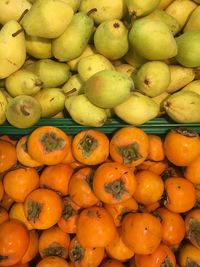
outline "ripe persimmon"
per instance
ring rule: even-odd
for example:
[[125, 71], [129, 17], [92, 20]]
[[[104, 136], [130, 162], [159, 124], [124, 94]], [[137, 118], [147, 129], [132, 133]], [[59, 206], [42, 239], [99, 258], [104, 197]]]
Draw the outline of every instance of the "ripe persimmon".
[[110, 142], [110, 155], [113, 160], [120, 163], [124, 164], [128, 166], [137, 166], [143, 162], [147, 157], [149, 152], [149, 139], [147, 134], [141, 129], [136, 127], [131, 126], [129, 127], [125, 127], [120, 129], [116, 132], [113, 135]]
[[195, 246], [200, 249], [200, 209], [193, 209], [188, 212], [185, 218], [186, 234], [187, 239]]
[[3, 198], [4, 192], [4, 189], [3, 184], [1, 178], [0, 181], [0, 202]]
[[4, 192], [3, 197], [1, 201], [1, 206], [7, 210], [8, 211], [14, 202], [14, 201], [8, 194]]
[[95, 130], [91, 129], [89, 130], [84, 130], [76, 134], [73, 139], [72, 144], [72, 152], [76, 160], [84, 164], [89, 165], [96, 165], [102, 163], [108, 158], [109, 154], [109, 140], [107, 136], [102, 132]]
[[162, 161], [164, 158], [165, 157], [163, 145], [163, 141], [160, 136], [152, 134], [148, 134], [149, 142], [149, 153], [147, 159], [154, 161]]
[[95, 172], [93, 180], [93, 189], [95, 194], [102, 202], [112, 204], [124, 201], [132, 197], [136, 189], [136, 181], [134, 173], [127, 167], [124, 165], [117, 162], [107, 162], [109, 163], [104, 163], [99, 166]]
[[8, 211], [4, 208], [0, 206], [0, 224], [3, 223], [3, 222], [8, 220], [9, 218]]
[[200, 155], [200, 141], [199, 134], [192, 130], [185, 128], [180, 127], [175, 129], [171, 129], [166, 135], [164, 141], [164, 152], [166, 156], [170, 162], [177, 166], [184, 166], [182, 167], [189, 165], [196, 157]]
[[199, 267], [200, 265], [200, 249], [196, 247], [190, 243], [187, 243], [180, 247], [178, 254], [178, 261], [181, 267], [188, 267], [192, 266]]
[[29, 136], [27, 142], [27, 147], [29, 155], [35, 160], [44, 164], [49, 165], [54, 165], [60, 163], [68, 153], [70, 144], [68, 135], [60, 129], [56, 127], [50, 126], [43, 126], [36, 128]]
[[67, 164], [62, 164], [61, 163], [51, 166], [46, 166], [43, 170], [40, 176], [40, 186], [41, 188], [45, 188], [53, 190], [59, 194], [61, 196], [66, 196], [68, 193], [68, 187], [70, 179], [73, 173], [73, 169]]
[[113, 259], [108, 259], [104, 261], [100, 266], [101, 267], [125, 267], [125, 265], [121, 262], [117, 260]]
[[17, 160], [17, 155], [16, 150], [14, 145], [7, 141], [1, 140], [0, 141], [0, 173], [4, 172], [8, 170], [15, 164], [16, 164]]
[[130, 213], [124, 217], [122, 224], [122, 239], [126, 246], [130, 248], [132, 250], [137, 254], [147, 255], [153, 253], [156, 249], [160, 243], [162, 239], [162, 227], [160, 222], [158, 218], [149, 213]]
[[72, 144], [73, 136], [68, 136], [69, 138], [69, 148], [68, 152], [64, 158], [61, 162], [61, 163], [65, 164], [69, 164], [75, 161], [74, 154], [73, 156], [72, 149]]
[[60, 196], [55, 192], [49, 189], [44, 189], [40, 188], [33, 191], [29, 194], [25, 200], [24, 205], [25, 215], [28, 221], [34, 228], [35, 229], [46, 229], [51, 227], [56, 224], [59, 220], [61, 216], [62, 212], [62, 201]]
[[145, 161], [141, 163], [141, 164], [137, 166], [137, 170], [147, 170], [152, 172], [158, 175], [161, 175], [168, 166], [167, 160], [159, 161], [145, 160]]
[[8, 135], [2, 135], [1, 137], [0, 135], [0, 140], [3, 140], [8, 142], [14, 145], [15, 147], [17, 143], [17, 142], [18, 141], [12, 138]]
[[29, 232], [29, 244], [27, 249], [20, 262], [23, 264], [25, 264], [31, 262], [36, 256], [38, 252], [39, 236], [38, 232], [36, 230], [32, 230], [30, 231]]
[[185, 168], [184, 173], [184, 177], [186, 178], [198, 187], [200, 186], [200, 176], [199, 172], [200, 166], [200, 156], [199, 156], [196, 158]]
[[69, 266], [68, 262], [64, 259], [60, 257], [56, 256], [48, 256], [50, 257], [46, 257], [39, 261], [35, 267], [69, 267]]

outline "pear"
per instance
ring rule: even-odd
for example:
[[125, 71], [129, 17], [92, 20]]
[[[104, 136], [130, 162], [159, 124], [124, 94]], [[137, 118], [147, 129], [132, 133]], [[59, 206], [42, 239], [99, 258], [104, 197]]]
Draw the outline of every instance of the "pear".
[[142, 94], [138, 92], [135, 92], [131, 94], [131, 95], [127, 100], [114, 108], [114, 111], [116, 115], [124, 121], [129, 124], [142, 124], [154, 118], [158, 115], [159, 111], [159, 105], [149, 97]]
[[135, 68], [138, 68], [139, 67], [146, 62], [147, 62], [147, 59], [146, 59], [139, 54], [135, 49], [136, 48], [130, 47], [129, 46], [129, 51], [127, 53], [124, 57], [124, 60], [129, 64]]
[[171, 93], [173, 93], [179, 90], [185, 86], [189, 83], [194, 80], [195, 76], [195, 73], [193, 69], [192, 68], [188, 68], [178, 65], [169, 65], [171, 80], [169, 85], [167, 89], [166, 88], [166, 92]]
[[6, 117], [9, 123], [13, 126], [17, 128], [28, 128], [32, 126], [38, 122], [41, 116], [41, 107], [37, 100], [31, 96], [23, 95], [21, 95], [14, 98], [7, 104], [6, 111]]
[[188, 84], [183, 88], [182, 89], [181, 91], [192, 91], [200, 95], [200, 80], [195, 80], [193, 81]]
[[43, 84], [39, 77], [33, 73], [27, 70], [21, 69], [7, 77], [5, 85], [6, 85], [6, 88], [10, 95], [14, 97], [20, 95], [33, 95], [39, 91], [42, 87]]
[[31, 68], [34, 73], [40, 78], [43, 83], [43, 88], [57, 87], [64, 84], [69, 78], [70, 76], [70, 70], [69, 66], [65, 63], [61, 63], [50, 59], [44, 59], [36, 61]]
[[83, 82], [78, 74], [75, 74], [71, 76], [67, 82], [63, 85], [62, 89], [64, 93], [71, 96], [72, 95], [76, 95], [80, 93], [81, 91], [81, 87], [82, 89]]
[[152, 19], [142, 18], [135, 21], [129, 33], [129, 39], [131, 44], [137, 51], [141, 55], [147, 59], [152, 60], [164, 60], [173, 57], [177, 55], [177, 47], [176, 42], [171, 32], [166, 24], [160, 21], [156, 21]]
[[118, 0], [112, 1], [104, 0], [98, 1], [100, 0], [82, 0], [80, 6], [79, 11], [86, 13], [87, 13], [91, 10], [94, 10], [94, 12], [92, 12], [90, 16], [93, 18], [95, 23], [98, 24], [102, 23], [104, 21], [111, 19], [119, 19], [119, 20], [123, 18], [126, 9], [125, 5], [124, 0]]
[[11, 20], [13, 20], [17, 21], [21, 16], [25, 10], [29, 10], [31, 7], [32, 6], [30, 2], [26, 0], [5, 0], [1, 0], [0, 3], [0, 11], [1, 9], [0, 16], [0, 24], [4, 24]]
[[142, 17], [149, 14], [154, 10], [157, 8], [160, 3], [160, 0], [148, 0], [144, 1], [138, 0], [125, 0], [130, 16], [134, 17], [132, 18], [137, 18]]
[[108, 20], [102, 23], [98, 26], [94, 35], [94, 44], [97, 51], [99, 53], [103, 55], [109, 59], [112, 60], [120, 59], [122, 57], [127, 53], [129, 48], [128, 35], [128, 30], [125, 26], [122, 21], [115, 19], [113, 20]]
[[61, 0], [63, 1], [72, 7], [72, 8], [75, 14], [79, 8], [81, 0]]
[[170, 96], [170, 94], [166, 92], [163, 92], [163, 93], [157, 96], [152, 98], [159, 106], [160, 108], [160, 114], [164, 114], [165, 113], [163, 105], [164, 101]]
[[200, 6], [199, 6], [195, 9], [194, 10], [190, 16], [188, 21], [187, 22], [186, 26], [185, 26], [183, 31], [185, 32], [194, 31], [200, 31]]
[[91, 102], [95, 105], [102, 108], [112, 108], [120, 104], [128, 99], [130, 95], [131, 89], [132, 89], [134, 85], [132, 80], [128, 75], [120, 73], [114, 70], [104, 70], [95, 74], [86, 81], [84, 86], [85, 92], [86, 95]]
[[60, 61], [69, 61], [78, 57], [82, 54], [86, 47], [88, 43], [91, 34], [93, 30], [94, 23], [93, 21], [88, 15], [81, 12], [79, 12], [74, 15], [72, 20], [71, 22], [62, 35], [52, 41], [52, 50], [54, 57]]
[[85, 49], [81, 54], [81, 55], [74, 59], [67, 62], [67, 63], [72, 71], [77, 71], [77, 67], [80, 60], [81, 59], [91, 55], [94, 55], [95, 53], [94, 48], [92, 46], [88, 45], [87, 45]]
[[22, 20], [22, 25], [26, 33], [31, 36], [35, 36], [45, 38], [56, 38], [62, 34], [68, 25], [71, 21], [74, 13], [72, 7], [67, 4], [61, 0], [37, 0], [32, 6], [30, 10], [26, 13]]
[[0, 32], [0, 79], [6, 78], [7, 77], [14, 72], [21, 68], [25, 61], [26, 57], [25, 37], [21, 27], [19, 23], [13, 20], [11, 20], [5, 24], [2, 28]]
[[37, 59], [45, 59], [50, 58], [52, 57], [51, 46], [51, 40], [49, 39], [38, 37], [30, 36], [26, 35], [25, 37], [26, 41], [26, 49], [27, 53]]
[[168, 14], [164, 11], [160, 9], [155, 9], [152, 13], [144, 17], [147, 18], [153, 19], [155, 20], [164, 22], [169, 28], [173, 35], [175, 35], [180, 31], [180, 27], [178, 22], [175, 18]]
[[5, 86], [5, 79], [0, 79], [0, 88], [4, 88]]
[[173, 94], [164, 101], [164, 107], [166, 111], [166, 112], [175, 122], [182, 123], [200, 123], [200, 95], [194, 92], [190, 91], [184, 91], [182, 90]]
[[57, 88], [47, 88], [43, 89], [36, 94], [35, 93], [34, 97], [40, 104], [42, 108], [42, 110], [41, 117], [45, 118], [49, 118], [64, 110], [65, 104], [65, 96], [61, 89]]
[[161, 9], [164, 10], [170, 5], [173, 0], [161, 0], [159, 6], [157, 7]]
[[66, 97], [65, 106], [72, 119], [76, 122], [81, 125], [93, 127], [99, 127], [103, 126], [107, 119], [107, 114], [106, 110], [103, 109], [96, 106], [92, 104], [84, 94], [81, 95], [71, 96], [67, 98]]
[[121, 73], [123, 73], [129, 76], [130, 78], [132, 74], [135, 69], [134, 67], [128, 64], [124, 64], [126, 63], [118, 65], [115, 67], [115, 70]]
[[186, 32], [178, 37], [176, 39], [177, 44], [178, 48], [178, 53], [176, 57], [176, 60], [182, 65], [186, 67], [199, 67], [200, 65], [200, 55], [199, 51], [200, 45], [200, 31], [193, 31], [191, 32]]
[[105, 57], [102, 55], [99, 54], [96, 54], [86, 57], [83, 58], [79, 61], [77, 69], [81, 79], [84, 81], [86, 81], [92, 76], [96, 73], [103, 70], [113, 70], [115, 69], [111, 62]]
[[180, 28], [181, 30], [184, 26], [190, 15], [197, 6], [193, 1], [187, 0], [174, 0], [165, 10], [167, 14], [168, 14], [175, 18], [178, 22], [180, 26]]
[[0, 89], [2, 93], [5, 97], [8, 103], [9, 102], [14, 98], [8, 93], [8, 92], [5, 88], [2, 88]]
[[165, 63], [160, 61], [151, 61], [142, 65], [139, 69], [134, 76], [134, 80], [135, 88], [148, 96], [153, 97], [157, 96], [163, 93], [169, 85], [171, 79], [170, 74], [169, 66]]
[[2, 125], [6, 120], [6, 114], [5, 116], [6, 109], [8, 102], [6, 97], [3, 93], [1, 89], [0, 90], [0, 125]]
[[65, 118], [65, 115], [63, 111], [60, 112], [50, 118], [60, 119], [58, 118]]

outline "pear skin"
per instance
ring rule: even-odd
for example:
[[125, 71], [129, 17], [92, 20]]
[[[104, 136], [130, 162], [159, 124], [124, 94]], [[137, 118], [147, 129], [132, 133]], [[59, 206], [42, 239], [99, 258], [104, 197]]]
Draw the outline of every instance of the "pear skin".
[[161, 0], [159, 5], [158, 8], [164, 10], [170, 5], [173, 0]]
[[6, 117], [5, 113], [6, 111], [6, 107], [8, 103], [7, 99], [6, 98], [1, 89], [0, 90], [0, 125], [1, 125], [6, 121]]
[[118, 65], [115, 67], [115, 70], [121, 73], [123, 73], [129, 76], [130, 78], [132, 74], [135, 69], [134, 67], [128, 64], [124, 64], [126, 63]]
[[163, 109], [163, 104], [166, 99], [170, 96], [170, 94], [166, 92], [163, 92], [163, 93], [157, 96], [152, 98], [159, 106], [160, 108], [160, 114], [164, 114], [165, 112], [164, 107]]
[[65, 106], [72, 119], [77, 123], [81, 125], [93, 127], [99, 127], [103, 126], [107, 119], [107, 114], [106, 110], [98, 107], [92, 104], [84, 94], [81, 95], [71, 96], [67, 98], [66, 97]]
[[200, 31], [200, 6], [199, 6], [195, 9], [194, 10], [190, 16], [188, 21], [187, 21], [186, 25], [183, 30], [184, 32], [195, 31]]
[[13, 20], [12, 20], [8, 22], [1, 28], [0, 33], [0, 79], [2, 79], [8, 77], [8, 76], [16, 71], [21, 68], [24, 63], [26, 58], [26, 54], [25, 37], [21, 27], [19, 23]]
[[184, 91], [186, 90], [188, 91], [192, 91], [200, 95], [200, 80], [195, 80], [191, 82], [181, 89]]
[[30, 36], [26, 35], [25, 37], [26, 41], [26, 50], [28, 54], [37, 59], [47, 59], [52, 57], [51, 44], [51, 40], [49, 39], [38, 37]]
[[138, 68], [139, 67], [146, 62], [147, 62], [147, 59], [146, 59], [139, 54], [136, 50], [136, 49], [130, 46], [129, 49], [129, 50], [125, 56], [124, 55], [124, 60], [129, 64], [135, 68]]
[[32, 6], [30, 10], [26, 13], [22, 20], [22, 25], [25, 31], [28, 35], [33, 36], [45, 38], [56, 38], [62, 34], [65, 30], [68, 25], [71, 21], [74, 13], [72, 7], [67, 4], [63, 1], [57, 0], [37, 0]]
[[83, 84], [83, 82], [78, 74], [75, 74], [71, 76], [67, 82], [63, 85], [62, 89], [64, 93], [68, 96], [75, 95], [79, 94], [81, 92], [81, 88]]
[[60, 112], [50, 118], [56, 118], [54, 119], [61, 118], [65, 118], [65, 115], [63, 111]]
[[81, 0], [61, 0], [63, 1], [72, 7], [72, 8], [75, 14], [79, 8]]
[[145, 16], [149, 14], [154, 10], [157, 8], [160, 3], [160, 0], [148, 0], [144, 1], [134, 0], [127, 0], [125, 1], [128, 9], [129, 14], [135, 19], [141, 17]]

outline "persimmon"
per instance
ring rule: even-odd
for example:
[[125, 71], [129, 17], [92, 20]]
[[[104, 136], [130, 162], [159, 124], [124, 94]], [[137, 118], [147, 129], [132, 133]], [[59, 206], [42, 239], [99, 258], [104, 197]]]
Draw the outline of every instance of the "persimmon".
[[72, 144], [72, 152], [75, 158], [75, 159], [84, 164], [89, 165], [96, 165], [102, 163], [108, 158], [109, 154], [109, 140], [107, 136], [102, 132], [96, 130], [90, 129], [88, 130], [84, 130], [76, 134], [73, 139]]
[[116, 232], [115, 238], [105, 247], [107, 255], [111, 258], [118, 260], [123, 262], [128, 260], [132, 258], [134, 256], [134, 252], [124, 244], [124, 243], [121, 236], [121, 228], [118, 228]]
[[178, 260], [181, 267], [199, 267], [200, 265], [200, 249], [196, 247], [190, 243], [187, 243], [180, 247], [178, 254]]
[[70, 163], [69, 162], [70, 167], [74, 170], [78, 170], [84, 167], [86, 167], [86, 165], [75, 160], [76, 161], [74, 161]]
[[72, 152], [72, 144], [73, 136], [68, 136], [69, 138], [69, 148], [68, 152], [64, 158], [61, 162], [61, 163], [65, 164], [69, 164], [74, 162], [75, 160], [74, 156]]
[[145, 160], [145, 161], [141, 163], [141, 164], [137, 166], [137, 170], [147, 170], [152, 172], [158, 175], [161, 175], [165, 170], [168, 166], [168, 164], [166, 160], [160, 161]]
[[164, 159], [165, 155], [164, 153], [163, 142], [160, 136], [152, 134], [148, 134], [149, 142], [149, 151], [147, 159], [154, 161], [162, 161]]
[[199, 189], [195, 189], [195, 190], [196, 199], [195, 208], [200, 208], [200, 190]]
[[27, 229], [23, 223], [17, 220], [15, 220], [11, 219], [2, 223], [0, 229], [0, 266], [10, 266], [15, 264], [21, 260], [27, 249], [29, 244], [29, 234]]
[[57, 223], [61, 216], [62, 212], [62, 201], [59, 195], [53, 191], [48, 189], [43, 189], [39, 188], [31, 192], [25, 200], [24, 204], [25, 214], [26, 218], [35, 229], [45, 229], [49, 228]]
[[166, 199], [164, 203], [167, 208], [171, 211], [179, 213], [187, 212], [188, 211], [194, 207], [196, 200], [195, 190], [194, 186], [191, 182], [186, 179], [182, 177], [172, 177], [165, 180], [165, 189]]
[[8, 142], [14, 145], [15, 147], [17, 143], [17, 140], [14, 139], [7, 135], [2, 135], [1, 137], [0, 135], [0, 140], [3, 140]]
[[184, 220], [179, 213], [176, 213], [171, 211], [164, 207], [160, 207], [162, 208], [158, 208], [155, 212], [155, 215], [159, 217], [161, 221], [163, 231], [162, 232], [162, 242], [167, 245], [170, 246], [174, 246], [180, 243], [181, 243], [185, 236], [186, 231], [185, 230], [185, 225]]
[[166, 156], [170, 162], [177, 166], [184, 166], [182, 167], [189, 165], [196, 157], [200, 155], [200, 141], [199, 134], [194, 131], [190, 129], [180, 127], [175, 129], [171, 129], [166, 135], [164, 141], [164, 152]]
[[48, 256], [50, 257], [46, 257], [41, 260], [37, 263], [36, 267], [69, 267], [69, 266], [68, 262], [64, 259], [60, 257], [56, 256]]
[[42, 163], [38, 162], [31, 158], [31, 157], [28, 153], [27, 148], [27, 144], [28, 136], [26, 135], [27, 136], [22, 136], [18, 141], [16, 147], [17, 158], [20, 163], [25, 166], [30, 167], [37, 167], [42, 166]]
[[125, 127], [120, 129], [116, 132], [114, 134], [111, 139], [110, 144], [110, 154], [112, 159], [117, 162], [122, 163], [128, 166], [137, 166], [143, 162], [147, 157], [149, 152], [149, 139], [147, 134], [141, 129], [136, 127], [131, 126], [129, 127]]
[[62, 163], [51, 166], [48, 166], [44, 168], [40, 176], [40, 187], [43, 188], [47, 188], [53, 190], [59, 194], [61, 196], [66, 196], [68, 193], [68, 187], [70, 179], [73, 173], [73, 169], [67, 164], [60, 164]]
[[104, 204], [105, 209], [107, 210], [112, 217], [114, 222], [117, 227], [122, 225], [122, 221], [125, 215], [131, 212], [134, 212], [138, 210], [138, 205], [136, 201], [132, 196], [131, 198], [119, 203], [111, 204]]
[[3, 197], [1, 201], [1, 206], [7, 210], [9, 210], [12, 205], [14, 202], [14, 201], [8, 194], [4, 192]]
[[148, 255], [140, 255], [136, 254], [135, 257], [136, 266], [139, 267], [168, 267], [168, 266], [172, 267], [176, 267], [176, 259], [174, 254], [168, 246], [163, 244], [160, 244], [152, 254]]
[[81, 212], [78, 219], [77, 226], [77, 236], [78, 240], [83, 247], [87, 247], [91, 248], [96, 247], [104, 247], [108, 245], [113, 239], [115, 236], [116, 232], [116, 228], [112, 219], [111, 215], [107, 212], [105, 208], [99, 207], [94, 207], [87, 208], [81, 211]]
[[14, 267], [29, 267], [29, 263], [21, 264], [23, 263], [18, 263], [14, 265], [11, 266]]
[[56, 127], [52, 126], [43, 126], [36, 128], [29, 136], [27, 142], [27, 147], [29, 155], [35, 160], [44, 164], [49, 165], [54, 165], [60, 163], [68, 153], [70, 144], [68, 135], [60, 129]]
[[117, 162], [112, 162], [110, 163], [104, 163], [99, 166], [95, 172], [93, 180], [93, 189], [95, 194], [99, 199], [105, 203], [107, 203], [111, 204], [124, 201], [132, 197], [136, 189], [136, 181], [134, 173], [127, 167], [124, 165]]
[[119, 261], [114, 259], [108, 259], [104, 261], [100, 266], [101, 267], [125, 267], [125, 265]]
[[3, 184], [1, 179], [0, 182], [0, 202], [3, 198], [4, 193], [4, 189]]
[[14, 200], [17, 202], [24, 202], [25, 198], [29, 195], [28, 194], [39, 187], [39, 176], [37, 172], [34, 168], [20, 168], [13, 170], [6, 173], [3, 180], [4, 189], [7, 194]]
[[195, 184], [196, 187], [200, 187], [200, 176], [199, 172], [200, 166], [200, 156], [199, 156], [196, 158], [185, 168], [184, 173], [184, 177], [186, 178], [194, 184]]
[[29, 263], [31, 261], [35, 258], [38, 252], [39, 235], [37, 231], [36, 230], [32, 230], [30, 231], [29, 232], [29, 244], [27, 249], [20, 262], [23, 264]]
[[8, 170], [15, 164], [16, 164], [17, 160], [17, 155], [16, 150], [14, 145], [9, 142], [2, 140], [0, 140], [0, 173], [4, 172]]
[[194, 209], [190, 211], [189, 211], [186, 216], [185, 218], [186, 232], [186, 236], [189, 241], [195, 246], [200, 249], [200, 209]]
[[4, 208], [0, 206], [0, 224], [8, 220], [9, 218], [8, 211]]
[[69, 195], [73, 202], [74, 201], [79, 207], [84, 208], [90, 207], [96, 205], [99, 201], [97, 197], [95, 195], [92, 188], [93, 181], [94, 171], [93, 169], [89, 167], [84, 167], [86, 168], [82, 168], [73, 174], [70, 180], [69, 185]]
[[155, 210], [161, 206], [159, 201], [156, 201], [156, 202], [149, 204], [145, 205], [141, 204], [139, 204], [139, 211], [142, 212], [146, 212], [151, 213], [155, 211]]
[[130, 248], [132, 250], [137, 254], [147, 255], [153, 253], [156, 249], [160, 243], [162, 238], [162, 227], [160, 222], [158, 218], [149, 213], [130, 213], [124, 217], [122, 224], [122, 239], [126, 246]]
[[77, 223], [80, 207], [72, 201], [70, 197], [65, 197], [62, 199], [63, 203], [62, 213], [61, 217], [58, 222], [58, 225], [60, 228], [62, 230], [66, 233], [72, 234], [76, 233], [77, 229]]
[[15, 202], [12, 206], [9, 211], [9, 217], [12, 219], [16, 219], [24, 223], [26, 226], [28, 230], [32, 230], [33, 228], [34, 227], [30, 224], [25, 215], [24, 206], [24, 204], [23, 203], [19, 203]]
[[152, 204], [160, 200], [164, 191], [164, 183], [161, 177], [161, 176], [158, 175], [152, 172], [147, 170], [148, 171], [143, 170], [145, 171], [139, 171], [135, 173], [135, 176], [137, 184], [136, 189], [134, 193], [134, 197], [138, 203], [144, 204], [145, 205]]
[[82, 246], [81, 245], [76, 237], [75, 237], [71, 240], [69, 248], [69, 257], [71, 261], [74, 265], [75, 266], [83, 267], [87, 266], [98, 267], [99, 265], [102, 261], [104, 257], [104, 248], [101, 247], [97, 248], [86, 248]]

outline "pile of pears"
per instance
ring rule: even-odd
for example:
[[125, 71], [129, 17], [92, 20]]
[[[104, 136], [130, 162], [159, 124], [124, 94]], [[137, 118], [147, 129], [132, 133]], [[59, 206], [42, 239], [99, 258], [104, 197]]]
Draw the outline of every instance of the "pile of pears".
[[160, 116], [168, 116], [177, 123], [200, 123], [200, 0], [94, 0], [0, 0], [0, 126], [6, 121], [17, 128], [27, 128], [37, 123], [40, 118], [70, 118], [78, 124], [93, 127], [100, 127], [106, 123], [109, 117], [118, 117], [126, 123], [139, 125]]

